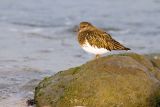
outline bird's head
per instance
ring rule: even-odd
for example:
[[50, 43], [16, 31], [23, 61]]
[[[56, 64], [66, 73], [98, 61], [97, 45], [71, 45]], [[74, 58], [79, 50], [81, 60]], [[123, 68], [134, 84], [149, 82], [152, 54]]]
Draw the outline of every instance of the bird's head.
[[79, 32], [92, 29], [95, 27], [90, 23], [88, 22], [81, 22], [79, 26], [79, 31], [78, 29]]

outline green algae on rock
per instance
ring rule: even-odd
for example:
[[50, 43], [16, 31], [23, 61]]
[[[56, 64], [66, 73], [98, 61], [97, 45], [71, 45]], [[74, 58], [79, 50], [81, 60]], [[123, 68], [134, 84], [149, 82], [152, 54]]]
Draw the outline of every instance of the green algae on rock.
[[72, 68], [68, 70], [59, 72], [53, 76], [45, 78], [44, 80], [40, 82], [35, 91], [35, 99], [37, 103], [36, 106], [39, 107], [74, 107], [78, 106], [91, 107], [156, 107], [160, 106], [160, 78], [156, 75], [160, 75], [159, 68], [153, 64], [151, 60], [150, 60], [144, 56], [133, 53], [127, 53], [125, 54], [121, 54], [108, 56], [100, 58], [99, 59], [90, 61], [78, 67]]
[[149, 54], [151, 55], [146, 55], [152, 62], [154, 66], [158, 67], [160, 70], [160, 54]]

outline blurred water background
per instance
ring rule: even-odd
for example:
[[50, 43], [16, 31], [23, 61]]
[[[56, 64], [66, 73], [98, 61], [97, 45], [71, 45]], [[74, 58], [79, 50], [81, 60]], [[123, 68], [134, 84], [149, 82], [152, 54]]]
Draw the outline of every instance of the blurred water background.
[[86, 53], [80, 48], [76, 40], [76, 32], [74, 32], [76, 26], [82, 21], [87, 21], [91, 22], [95, 25], [104, 29], [110, 33], [116, 39], [133, 50], [131, 51], [143, 54], [160, 53], [160, 0], [79, 0], [81, 1], [73, 0], [0, 0], [0, 107], [26, 107], [25, 101], [29, 98], [33, 98], [33, 90], [35, 86], [43, 77], [51, 75], [59, 71], [75, 66], [82, 64], [93, 57], [93, 56]]

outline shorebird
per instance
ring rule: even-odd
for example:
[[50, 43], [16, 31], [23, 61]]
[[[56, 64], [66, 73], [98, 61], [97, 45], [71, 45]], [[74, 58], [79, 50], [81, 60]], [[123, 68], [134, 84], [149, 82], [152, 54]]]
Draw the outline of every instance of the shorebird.
[[120, 43], [116, 41], [116, 40], [112, 38], [110, 34], [96, 27], [90, 23], [88, 22], [81, 22], [79, 26], [78, 33], [78, 41], [80, 45], [84, 50], [88, 52], [96, 55], [96, 58], [99, 58], [101, 54], [104, 54], [113, 50], [130, 50], [130, 49], [124, 46]]

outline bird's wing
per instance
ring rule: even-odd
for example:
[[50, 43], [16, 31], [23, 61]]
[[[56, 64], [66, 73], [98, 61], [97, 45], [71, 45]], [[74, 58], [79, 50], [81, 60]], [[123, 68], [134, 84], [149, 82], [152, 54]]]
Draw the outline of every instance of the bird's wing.
[[97, 46], [99, 48], [104, 48], [111, 51], [112, 50], [129, 50], [129, 48], [124, 47], [124, 46], [112, 38], [111, 35], [105, 32], [97, 31], [90, 31], [86, 32], [88, 33], [86, 37], [86, 38], [90, 44], [90, 45], [95, 46]]

